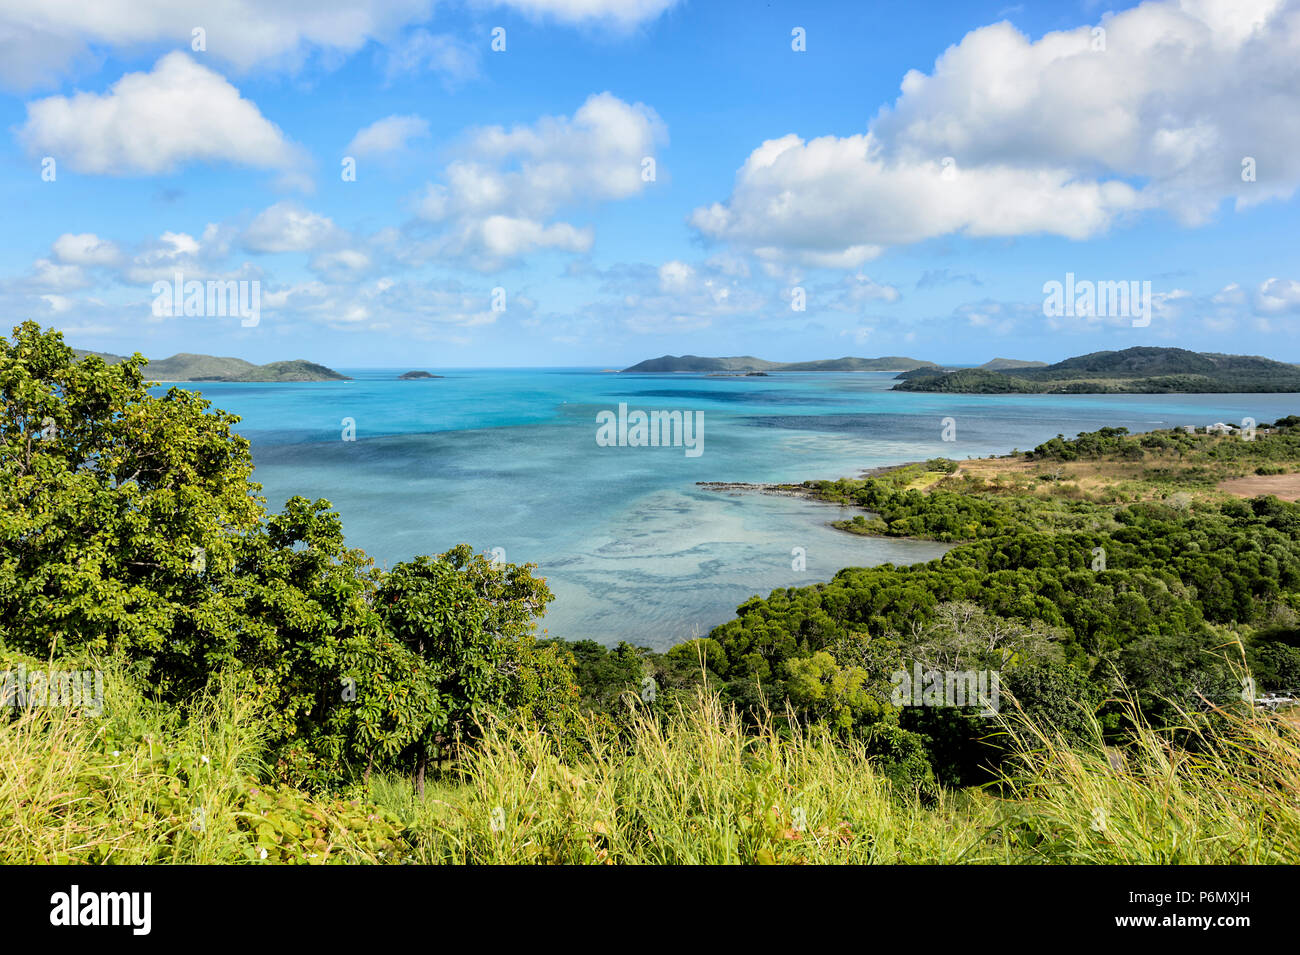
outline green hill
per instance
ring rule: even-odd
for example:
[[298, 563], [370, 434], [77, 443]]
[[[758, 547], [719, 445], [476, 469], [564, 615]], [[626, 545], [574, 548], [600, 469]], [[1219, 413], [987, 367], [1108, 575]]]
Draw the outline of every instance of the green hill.
[[[348, 380], [345, 376], [325, 366], [302, 359], [272, 362], [264, 365], [257, 365], [242, 359], [189, 353], [179, 353], [168, 358], [149, 361], [144, 370], [146, 380], [165, 382], [294, 382]], [[72, 349], [78, 358], [94, 355], [109, 364], [115, 364], [125, 360], [124, 356], [78, 349]]]
[[646, 360], [623, 370], [629, 372], [693, 372], [700, 373], [721, 371], [732, 372], [765, 371], [775, 368], [778, 364], [749, 356], [731, 357], [703, 357], [691, 355], [676, 356], [666, 355], [659, 358]]

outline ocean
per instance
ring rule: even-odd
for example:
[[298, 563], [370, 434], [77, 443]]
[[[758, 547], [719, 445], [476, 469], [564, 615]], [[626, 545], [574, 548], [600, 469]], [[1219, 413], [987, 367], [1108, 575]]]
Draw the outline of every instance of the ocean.
[[[557, 597], [538, 628], [565, 639], [591, 639], [610, 645], [623, 641], [659, 649], [708, 632], [754, 595], [829, 579], [840, 567], [924, 562], [944, 553], [942, 543], [857, 537], [829, 528], [840, 507], [773, 495], [707, 490], [696, 482], [787, 482], [855, 475], [867, 468], [941, 456], [958, 459], [1029, 449], [1047, 439], [1111, 425], [1138, 431], [1189, 424], [1265, 422], [1300, 411], [1300, 395], [961, 395], [893, 392], [894, 373], [779, 373], [764, 377], [608, 373], [593, 369], [429, 369], [441, 379], [400, 381], [401, 369], [340, 369], [351, 381], [265, 384], [197, 383], [184, 384], [242, 419], [236, 430], [250, 439], [258, 480], [272, 510], [294, 495], [328, 499], [342, 516], [349, 545], [364, 548], [381, 567], [464, 542], [515, 563], [535, 563]], [[685, 411], [702, 424], [695, 446], [633, 446], [637, 411]], [[598, 415], [620, 416], [621, 403], [629, 440], [598, 443]]]

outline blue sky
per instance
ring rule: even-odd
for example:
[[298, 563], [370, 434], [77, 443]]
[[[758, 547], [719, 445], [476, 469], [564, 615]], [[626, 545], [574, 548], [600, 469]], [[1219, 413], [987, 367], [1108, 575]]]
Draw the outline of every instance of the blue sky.
[[[762, 3], [655, 0], [511, 0], [430, 4], [427, 0], [259, 5], [233, 0], [154, 3], [0, 0], [0, 305], [10, 325], [28, 317], [63, 330], [71, 345], [159, 357], [188, 350], [265, 361], [298, 356], [337, 366], [622, 366], [660, 354], [750, 354], [777, 360], [894, 354], [972, 364], [997, 356], [1054, 360], [1088, 351], [1151, 344], [1300, 360], [1294, 329], [1300, 307], [1295, 190], [1300, 174], [1300, 10], [1283, 0], [1190, 0], [1111, 8], [1093, 3]], [[1135, 326], [1129, 316], [1045, 317], [1043, 285], [1070, 272], [1080, 280], [1151, 282], [1151, 323]], [[155, 282], [184, 279], [258, 283], [257, 324], [226, 315], [156, 315]], [[347, 156], [355, 160], [355, 182], [340, 176]]]

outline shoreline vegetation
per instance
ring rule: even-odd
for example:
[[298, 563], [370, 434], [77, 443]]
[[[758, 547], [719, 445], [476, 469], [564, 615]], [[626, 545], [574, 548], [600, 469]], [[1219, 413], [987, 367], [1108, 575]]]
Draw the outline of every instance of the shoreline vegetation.
[[[0, 861], [40, 863], [990, 863], [1113, 864], [1300, 863], [1300, 589], [1300, 505], [1226, 483], [1300, 475], [1300, 415], [1236, 433], [1100, 429], [999, 458], [956, 462], [943, 458], [777, 489], [861, 509], [847, 530], [950, 542], [945, 556], [916, 566], [845, 567], [830, 580], [753, 597], [711, 633], [664, 651], [535, 637], [551, 594], [532, 566], [494, 562], [465, 545], [382, 569], [346, 543], [330, 502], [292, 498], [275, 512], [259, 494], [247, 441], [230, 430], [238, 420], [185, 388], [151, 395], [142, 359], [77, 358], [57, 333], [26, 322], [0, 343], [0, 755]], [[1000, 708], [925, 694], [899, 698], [898, 673], [999, 674]], [[63, 696], [61, 673], [92, 671], [102, 699]]]
[[[1017, 450], [1009, 453], [959, 461], [943, 458], [908, 462], [863, 469], [855, 481], [882, 480], [906, 490], [929, 490], [948, 478], [969, 483], [979, 481], [987, 487], [1045, 492], [1052, 484], [1074, 493], [1082, 486], [1092, 488], [1126, 479], [1131, 493], [1138, 493], [1140, 474], [1150, 471], [1151, 458], [1125, 466], [1101, 460], [1082, 460], [1040, 475], [1031, 475], [1043, 457]], [[1300, 496], [1300, 469], [1287, 470], [1284, 465], [1247, 465], [1219, 464], [1214, 490], [1239, 498], [1253, 498], [1264, 494], [1294, 503]], [[789, 482], [696, 482], [697, 488], [723, 493], [756, 493], [799, 498], [816, 502], [851, 506], [841, 490], [854, 479], [841, 479], [836, 482], [821, 481]], [[1207, 449], [1223, 441], [1242, 441], [1241, 430], [1229, 425], [1230, 431], [1199, 430]], [[1131, 439], [1153, 443], [1174, 440], [1188, 432], [1182, 428], [1133, 433]], [[852, 533], [885, 536], [877, 524], [867, 531], [861, 521], [829, 521], [829, 526]], [[1147, 497], [1161, 496], [1166, 489], [1149, 485], [1145, 490]], [[1205, 475], [1198, 469], [1188, 469], [1204, 485]], [[1174, 454], [1167, 459], [1182, 461], [1182, 454]], [[1128, 436], [1127, 429], [1109, 429]]]

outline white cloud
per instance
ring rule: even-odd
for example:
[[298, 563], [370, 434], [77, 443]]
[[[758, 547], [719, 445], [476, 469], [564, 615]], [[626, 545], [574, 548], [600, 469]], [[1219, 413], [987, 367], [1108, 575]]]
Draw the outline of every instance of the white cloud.
[[1300, 282], [1288, 279], [1270, 278], [1262, 283], [1257, 291], [1255, 305], [1258, 312], [1272, 314], [1285, 312], [1300, 311]]
[[190, 47], [194, 27], [205, 29], [206, 54], [242, 71], [261, 65], [296, 69], [312, 51], [322, 51], [336, 57], [356, 52], [370, 40], [391, 36], [404, 25], [427, 18], [432, 8], [431, 0], [316, 0], [308, 4], [259, 3], [254, 0], [97, 0], [92, 4], [75, 0], [0, 0], [0, 80], [21, 87], [52, 80], [81, 59], [89, 59], [92, 49], [106, 48], [129, 52], [159, 45]]
[[373, 157], [405, 149], [409, 140], [429, 136], [429, 123], [417, 115], [393, 115], [377, 121], [359, 130], [345, 149], [345, 154], [360, 157]]
[[544, 117], [533, 124], [506, 129], [498, 126], [474, 130], [460, 146], [445, 171], [443, 183], [430, 183], [415, 204], [418, 217], [445, 229], [437, 238], [412, 251], [416, 257], [454, 257], [486, 271], [535, 249], [587, 250], [592, 246], [592, 231], [563, 222], [546, 222], [565, 206], [636, 197], [650, 186], [642, 175], [642, 161], [667, 139], [666, 129], [655, 112], [643, 104], [628, 104], [607, 92], [590, 96], [572, 116]]
[[58, 237], [53, 244], [52, 250], [56, 259], [62, 263], [81, 266], [112, 266], [120, 263], [123, 257], [121, 251], [113, 242], [101, 239], [92, 233], [74, 234], [67, 233]]
[[[1282, 0], [1171, 0], [1144, 4], [1104, 19], [1105, 49], [1094, 49], [1091, 26], [1050, 33], [1034, 42], [1006, 22], [974, 30], [940, 56], [930, 74], [908, 71], [894, 106], [882, 110], [865, 134], [804, 140], [792, 134], [763, 142], [744, 162], [728, 201], [695, 209], [690, 222], [706, 237], [734, 243], [766, 257], [819, 266], [855, 267], [887, 247], [954, 233], [975, 236], [1014, 236], [1040, 233], [1083, 239], [1100, 235], [1117, 223], [1149, 209], [1163, 208], [1187, 226], [1206, 222], [1225, 198], [1242, 206], [1291, 196], [1300, 182], [1300, 7]], [[1256, 182], [1242, 181], [1242, 160], [1249, 155], [1256, 162]]]
[[1229, 284], [1211, 297], [1211, 302], [1217, 305], [1244, 305], [1247, 299], [1245, 292], [1239, 284], [1234, 282]]
[[84, 288], [92, 284], [80, 266], [55, 263], [48, 259], [42, 258], [34, 261], [32, 275], [21, 283], [24, 288], [54, 291], [66, 291]]
[[223, 77], [179, 52], [162, 57], [151, 72], [127, 73], [104, 94], [78, 92], [70, 97], [54, 96], [28, 103], [26, 121], [17, 134], [33, 154], [51, 155], [77, 172], [105, 175], [152, 175], [172, 173], [188, 161], [227, 162], [279, 171], [300, 182], [303, 175], [299, 150]]
[[660, 266], [658, 273], [661, 290], [667, 292], [678, 291], [687, 288], [696, 275], [695, 271], [689, 264], [676, 260], [672, 260]]
[[1142, 198], [1132, 187], [1120, 182], [1075, 182], [1069, 170], [1025, 170], [1004, 166], [961, 170], [953, 179], [944, 179], [942, 161], [894, 162], [885, 158], [880, 142], [871, 133], [843, 138], [825, 137], [806, 142], [793, 134], [766, 142], [749, 157], [739, 173], [729, 203], [696, 209], [690, 223], [707, 237], [738, 242], [765, 259], [791, 259], [807, 266], [849, 269], [876, 257], [887, 247], [956, 232], [977, 236], [1011, 236], [1042, 231], [1080, 240], [1102, 232], [1119, 213], [1142, 207]]
[[342, 232], [330, 218], [311, 212], [294, 202], [282, 201], [264, 210], [256, 216], [241, 236], [242, 245], [253, 251], [275, 253], [312, 250], [341, 236]]
[[653, 157], [656, 147], [667, 139], [666, 129], [654, 110], [642, 104], [628, 104], [609, 92], [591, 95], [572, 116], [544, 117], [534, 124], [506, 129], [497, 125], [473, 131], [460, 159], [448, 168], [453, 188], [452, 211], [477, 212], [506, 209], [537, 216], [549, 214], [562, 205], [579, 199], [607, 200], [628, 198], [642, 193], [649, 185], [642, 177], [642, 158]]
[[860, 309], [865, 303], [881, 301], [891, 303], [899, 301], [901, 295], [897, 287], [886, 283], [879, 283], [862, 272], [845, 277], [837, 290], [839, 307], [855, 310]]
[[[399, 63], [437, 70], [447, 76], [466, 74], [466, 45], [449, 37], [432, 37], [432, 44], [400, 39], [403, 29], [427, 22], [434, 10], [433, 0], [314, 0], [310, 2], [272, 3], [247, 0], [33, 0], [0, 0], [0, 83], [20, 88], [51, 82], [75, 65], [92, 63], [101, 49], [136, 54], [163, 46], [190, 45], [194, 27], [206, 30], [206, 54], [241, 72], [256, 68], [298, 70], [314, 53], [333, 66], [373, 41], [394, 45]], [[626, 30], [656, 18], [676, 0], [504, 0], [490, 4], [570, 25], [596, 24]]]
[[253, 268], [246, 263], [234, 273], [222, 268], [230, 253], [234, 231], [231, 227], [209, 223], [198, 239], [188, 233], [164, 231], [158, 239], [146, 243], [132, 257], [121, 273], [122, 280], [128, 283], [148, 285], [159, 280], [172, 280], [177, 271], [183, 272], [188, 279], [255, 277]]
[[343, 249], [335, 251], [320, 253], [313, 257], [309, 265], [314, 272], [334, 281], [346, 281], [356, 279], [369, 271], [372, 265], [372, 260], [369, 254], [361, 250], [353, 249]]
[[592, 234], [590, 230], [577, 229], [566, 223], [544, 226], [531, 220], [498, 215], [486, 217], [476, 228], [478, 243], [490, 256], [507, 260], [535, 248], [550, 248], [576, 252], [586, 252], [592, 245]]
[[39, 297], [47, 303], [54, 314], [61, 314], [72, 310], [77, 304], [76, 300], [65, 296], [54, 294], [46, 294]]

